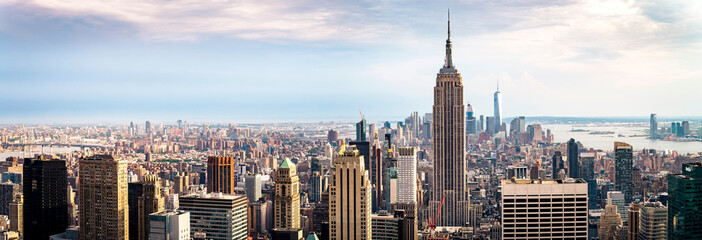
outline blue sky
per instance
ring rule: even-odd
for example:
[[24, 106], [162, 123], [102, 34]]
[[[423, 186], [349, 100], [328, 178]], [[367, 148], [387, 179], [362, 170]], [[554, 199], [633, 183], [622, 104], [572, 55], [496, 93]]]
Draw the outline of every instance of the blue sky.
[[702, 4], [698, 1], [599, 1], [340, 1], [116, 0], [107, 2], [74, 0], [0, 0], [0, 123], [27, 122], [168, 121], [176, 120], [234, 122], [354, 120], [361, 108], [369, 121], [402, 119], [413, 111], [430, 112], [436, 74], [443, 63], [447, 8], [451, 8], [455, 64], [463, 77], [466, 98], [478, 114], [492, 115], [492, 94], [499, 79], [505, 116], [646, 116], [652, 112], [662, 116], [702, 116]]

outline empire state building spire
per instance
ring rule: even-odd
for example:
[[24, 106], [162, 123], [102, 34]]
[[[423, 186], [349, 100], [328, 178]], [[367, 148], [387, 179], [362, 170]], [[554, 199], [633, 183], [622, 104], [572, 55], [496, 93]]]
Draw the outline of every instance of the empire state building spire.
[[440, 73], [457, 73], [457, 71], [454, 66], [452, 60], [452, 45], [450, 37], [451, 36], [450, 25], [450, 9], [448, 12], [448, 37], [446, 41], [446, 50], [445, 63], [443, 67], [440, 71]]

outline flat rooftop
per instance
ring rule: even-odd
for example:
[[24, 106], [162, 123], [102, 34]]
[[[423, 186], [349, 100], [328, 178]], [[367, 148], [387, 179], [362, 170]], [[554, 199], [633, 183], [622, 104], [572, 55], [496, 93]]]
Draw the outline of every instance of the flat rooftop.
[[570, 184], [583, 183], [587, 183], [586, 181], [580, 178], [575, 179], [571, 178], [567, 178], [562, 180], [560, 179], [534, 179], [536, 180], [528, 179], [514, 179], [502, 180], [502, 184]]

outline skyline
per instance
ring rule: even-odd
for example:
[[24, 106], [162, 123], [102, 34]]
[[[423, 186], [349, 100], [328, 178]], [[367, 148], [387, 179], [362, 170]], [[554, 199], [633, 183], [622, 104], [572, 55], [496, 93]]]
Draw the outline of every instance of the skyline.
[[492, 96], [498, 79], [503, 97], [503, 122], [511, 116], [647, 116], [652, 112], [662, 116], [702, 116], [698, 107], [702, 102], [695, 94], [702, 86], [702, 71], [695, 69], [695, 63], [702, 59], [702, 7], [701, 3], [608, 2], [580, 1], [552, 4], [547, 1], [515, 4], [479, 2], [430, 5], [388, 3], [354, 3], [334, 2], [315, 5], [305, 1], [276, 4], [267, 1], [262, 4], [192, 3], [177, 1], [160, 8], [157, 1], [145, 2], [137, 10], [127, 1], [117, 1], [108, 6], [72, 1], [37, 1], [31, 2], [7, 1], [0, 4], [0, 53], [0, 102], [0, 123], [41, 122], [118, 122], [147, 119], [157, 122], [184, 119], [194, 122], [348, 121], [358, 119], [358, 109], [373, 120], [402, 119], [411, 111], [430, 112], [433, 80], [442, 60], [446, 8], [451, 7], [454, 63], [464, 77], [465, 97], [479, 115], [492, 116]]

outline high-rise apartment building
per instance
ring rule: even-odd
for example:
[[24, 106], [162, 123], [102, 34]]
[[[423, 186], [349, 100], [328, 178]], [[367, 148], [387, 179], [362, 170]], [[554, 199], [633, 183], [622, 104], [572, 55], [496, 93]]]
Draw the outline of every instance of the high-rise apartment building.
[[652, 139], [657, 139], [658, 137], [658, 127], [657, 114], [651, 114], [650, 117], [650, 129], [649, 131], [651, 140]]
[[626, 143], [622, 142], [614, 142], [615, 158], [615, 190], [624, 193], [626, 203], [632, 202], [633, 196], [633, 180], [632, 176], [633, 158], [633, 150], [632, 146]]
[[148, 230], [149, 238], [147, 239], [170, 240], [191, 240], [190, 227], [190, 213], [182, 211], [161, 211], [149, 214], [149, 232]]
[[236, 165], [233, 157], [229, 156], [209, 156], [207, 166], [207, 193], [215, 192], [219, 192], [227, 194], [231, 194], [235, 193], [235, 173]]
[[639, 219], [638, 240], [666, 240], [668, 235], [667, 234], [668, 224], [667, 226], [668, 212], [668, 208], [659, 202], [649, 202], [641, 204], [639, 211]]
[[17, 195], [15, 200], [9, 204], [9, 209], [10, 231], [18, 232], [20, 236], [24, 236], [23, 229], [24, 220], [23, 209], [23, 195]]
[[450, 19], [448, 25], [448, 36], [445, 47], [446, 52], [444, 65], [437, 75], [434, 91], [433, 120], [433, 138], [434, 184], [429, 204], [430, 219], [439, 207], [441, 200], [445, 199], [436, 223], [439, 226], [464, 226], [468, 222], [470, 207], [469, 192], [466, 187], [465, 134], [465, 122], [463, 118], [465, 110], [462, 79], [460, 74], [454, 66], [452, 58], [452, 44], [450, 38]]
[[588, 205], [590, 209], [597, 209], [597, 193], [598, 195], [597, 186], [597, 182], [595, 178], [595, 159], [596, 155], [592, 152], [586, 152], [580, 154], [580, 177], [584, 179], [588, 184]]
[[500, 131], [498, 130], [500, 129], [496, 128], [496, 121], [494, 117], [492, 116], [487, 116], [486, 119], [486, 125], [485, 129], [486, 133], [487, 133], [492, 136], [493, 135]]
[[628, 232], [628, 240], [638, 240], [639, 225], [640, 205], [639, 203], [631, 203], [629, 208], [628, 211], [628, 226], [627, 224]]
[[667, 175], [668, 189], [668, 239], [677, 240], [702, 239], [702, 201], [702, 162], [686, 163], [682, 164], [682, 174]]
[[587, 183], [583, 179], [545, 180], [502, 180], [502, 191], [502, 239], [506, 240], [535, 238], [540, 239], [559, 239], [584, 240], [588, 239]]
[[321, 171], [313, 171], [311, 177], [310, 175], [309, 184], [309, 201], [312, 203], [316, 203], [320, 201], [322, 193], [326, 191], [327, 187], [327, 184], [325, 176], [321, 175], [324, 173]]
[[300, 229], [300, 187], [299, 178], [297, 174], [297, 168], [295, 164], [286, 157], [279, 166], [276, 173], [275, 188], [274, 211], [274, 228], [285, 229]]
[[139, 228], [140, 219], [139, 221], [140, 213], [140, 200], [143, 195], [143, 182], [128, 182], [128, 203], [129, 215], [128, 213], [129, 221], [128, 219], [129, 225], [128, 224], [129, 231], [129, 239], [139, 239]]
[[569, 177], [572, 178], [580, 178], [580, 170], [579, 155], [578, 146], [574, 139], [572, 137], [567, 143], [568, 165], [569, 163], [568, 169]]
[[[122, 160], [118, 160], [109, 155], [94, 155], [94, 156], [82, 158], [79, 162], [79, 174], [80, 178], [79, 185], [79, 202], [80, 210], [79, 214], [80, 226], [80, 239], [104, 239], [111, 240], [126, 239], [129, 237], [128, 218], [128, 202], [127, 163]], [[61, 190], [65, 193], [65, 188]]]
[[[40, 157], [35, 159], [25, 159], [23, 169], [23, 226], [24, 232], [23, 239], [30, 240], [38, 239], [45, 240], [51, 235], [66, 231], [68, 221], [67, 184], [67, 170], [65, 161]], [[83, 182], [81, 174], [81, 183]]]
[[365, 169], [363, 157], [358, 152], [353, 145], [342, 150], [334, 161], [335, 167], [332, 183], [330, 187], [329, 204], [330, 239], [348, 239], [371, 240], [371, 188], [368, 171]]
[[399, 191], [398, 196], [398, 203], [416, 203], [417, 189], [417, 158], [416, 154], [417, 150], [415, 147], [402, 147], [398, 149], [398, 187]]
[[179, 210], [185, 211], [190, 213], [190, 227], [191, 237], [197, 239], [196, 236], [200, 239], [217, 240], [245, 240], [247, 237], [247, 227], [248, 220], [247, 216], [248, 206], [248, 201], [246, 196], [233, 195], [218, 193], [211, 193], [207, 194], [194, 194], [183, 196], [179, 198], [180, 203]]
[[138, 198], [138, 222], [139, 240], [147, 240], [149, 236], [149, 214], [162, 211], [165, 209], [165, 203], [161, 189], [161, 179], [155, 175], [145, 175], [143, 182], [143, 192], [142, 196]]
[[251, 175], [247, 175], [245, 178], [246, 193], [248, 200], [252, 203], [258, 201], [262, 196], [262, 187], [261, 178], [262, 178], [260, 174], [255, 174]]

